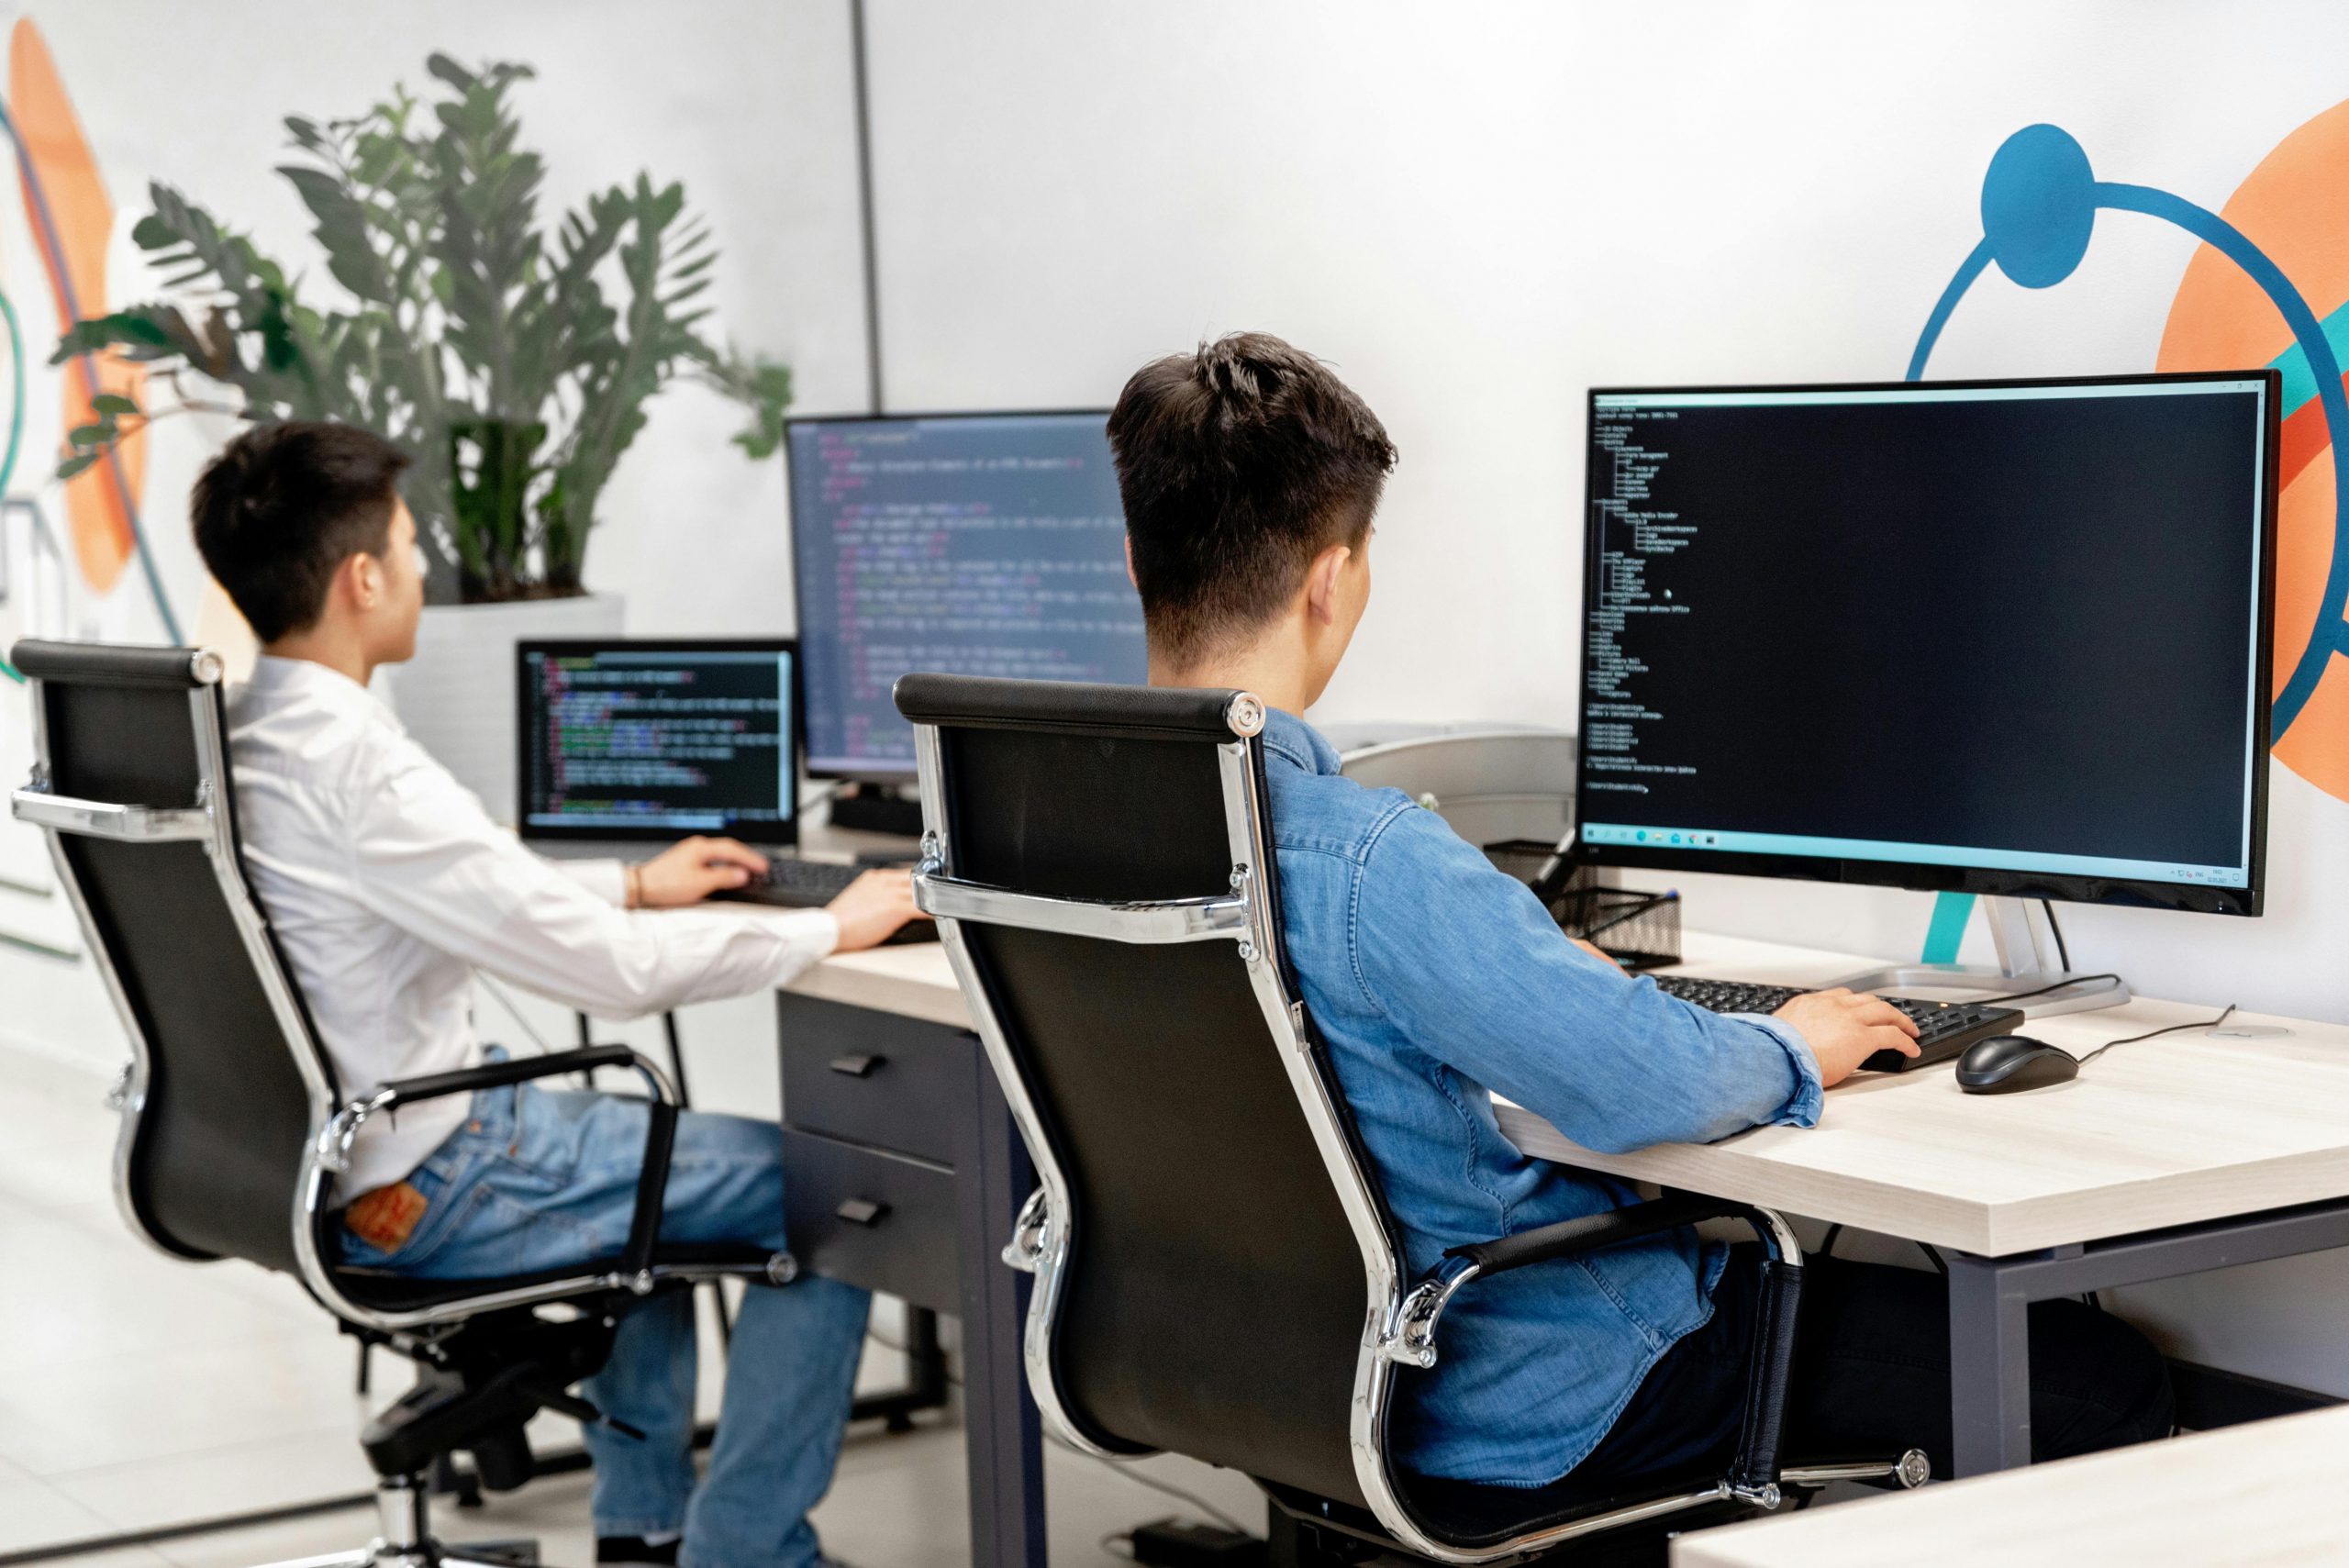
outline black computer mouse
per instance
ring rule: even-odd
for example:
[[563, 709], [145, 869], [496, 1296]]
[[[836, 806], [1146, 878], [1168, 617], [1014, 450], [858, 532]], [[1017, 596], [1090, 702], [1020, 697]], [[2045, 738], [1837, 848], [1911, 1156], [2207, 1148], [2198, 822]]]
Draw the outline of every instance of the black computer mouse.
[[1962, 1054], [1954, 1076], [1965, 1092], [1975, 1094], [1998, 1094], [2031, 1090], [2070, 1081], [2077, 1076], [2080, 1065], [2073, 1055], [2035, 1039], [2019, 1035], [2002, 1035], [1977, 1041]]

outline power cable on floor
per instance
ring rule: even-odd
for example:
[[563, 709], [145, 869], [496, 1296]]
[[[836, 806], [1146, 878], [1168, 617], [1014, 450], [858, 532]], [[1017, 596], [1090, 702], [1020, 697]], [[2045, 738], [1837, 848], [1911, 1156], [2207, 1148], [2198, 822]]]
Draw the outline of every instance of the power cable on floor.
[[[914, 1353], [909, 1346], [894, 1340], [868, 1322], [865, 1338], [886, 1350], [906, 1357], [910, 1361]], [[963, 1386], [963, 1379], [952, 1371], [951, 1362], [946, 1362], [941, 1358], [941, 1372], [950, 1385], [959, 1388]]]
[[1101, 1455], [1069, 1447], [1068, 1451], [1077, 1453], [1124, 1478], [1186, 1504], [1222, 1527], [1242, 1536], [1253, 1536], [1254, 1531], [1202, 1497], [1143, 1473], [1128, 1463], [1122, 1463]]

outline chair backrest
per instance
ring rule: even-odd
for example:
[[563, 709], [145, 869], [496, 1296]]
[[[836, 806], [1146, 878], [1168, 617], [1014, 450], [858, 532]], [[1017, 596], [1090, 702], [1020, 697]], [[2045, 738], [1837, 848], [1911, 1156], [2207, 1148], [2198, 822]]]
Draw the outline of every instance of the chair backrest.
[[1103, 1452], [1175, 1451], [1342, 1501], [1362, 1502], [1349, 1427], [1365, 1354], [1391, 1296], [1397, 1247], [1328, 1068], [1284, 976], [1275, 866], [1264, 828], [1259, 704], [1249, 695], [908, 675], [897, 684], [897, 706], [916, 723], [927, 833], [919, 896], [931, 907], [1041, 1176], [1048, 1211], [1030, 1257], [1038, 1273], [1027, 1348], [1031, 1387], [1063, 1435]]
[[298, 1273], [295, 1235], [304, 1149], [320, 1110], [334, 1095], [331, 1077], [241, 873], [226, 751], [221, 660], [208, 650], [22, 641], [11, 656], [31, 684], [36, 729], [36, 777], [13, 798], [17, 815], [46, 829], [56, 865], [134, 1048], [115, 1179], [127, 1217], [151, 1242], [184, 1257], [233, 1257]]

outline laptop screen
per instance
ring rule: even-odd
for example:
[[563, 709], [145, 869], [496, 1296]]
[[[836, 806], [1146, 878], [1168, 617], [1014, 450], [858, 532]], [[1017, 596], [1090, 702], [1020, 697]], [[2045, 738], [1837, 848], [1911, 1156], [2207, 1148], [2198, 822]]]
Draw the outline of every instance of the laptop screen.
[[520, 739], [517, 820], [523, 837], [537, 840], [655, 840], [718, 833], [758, 843], [787, 845], [796, 840], [797, 671], [795, 644], [785, 640], [731, 641], [633, 639], [607, 641], [525, 641], [518, 646], [518, 721]]

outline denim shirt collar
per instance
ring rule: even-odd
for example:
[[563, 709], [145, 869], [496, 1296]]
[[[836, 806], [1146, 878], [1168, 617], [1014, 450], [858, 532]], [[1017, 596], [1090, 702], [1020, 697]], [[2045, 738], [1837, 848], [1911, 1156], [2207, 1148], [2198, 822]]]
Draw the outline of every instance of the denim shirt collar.
[[1261, 740], [1264, 749], [1306, 773], [1321, 775], [1338, 775], [1342, 770], [1339, 752], [1320, 733], [1302, 719], [1281, 709], [1268, 708], [1268, 719]]

